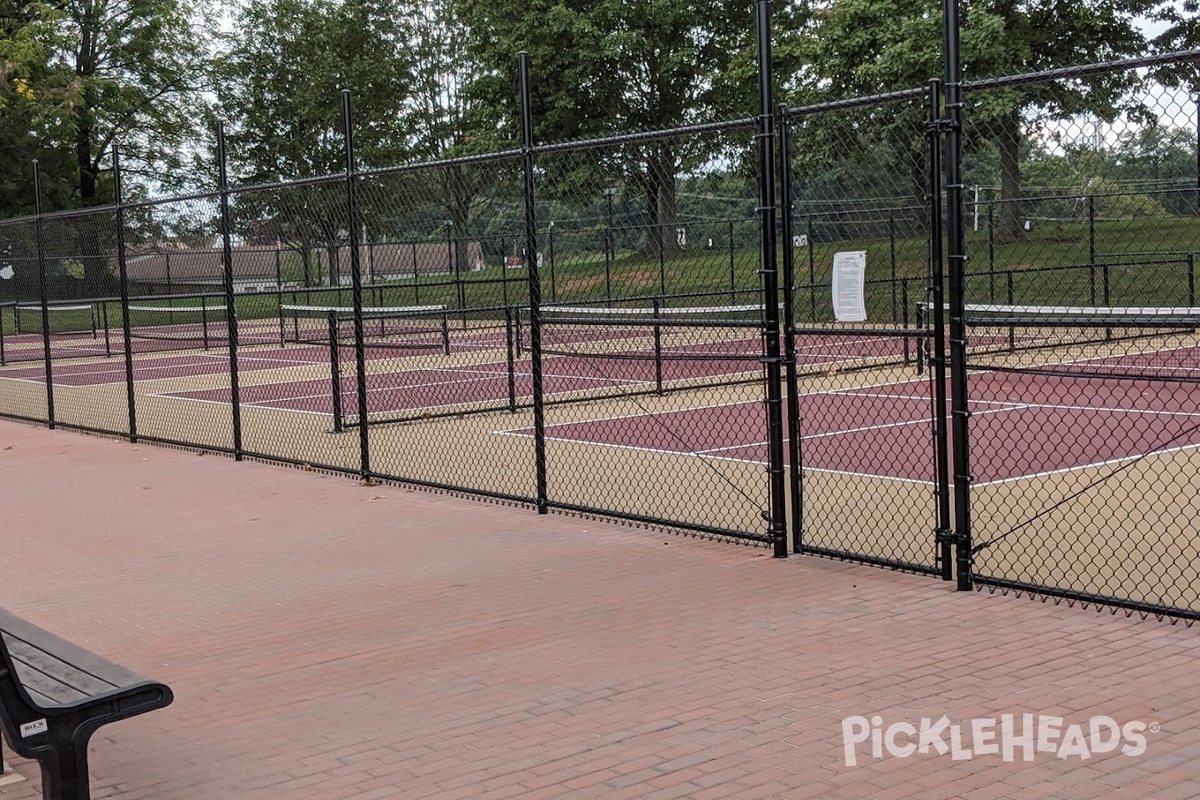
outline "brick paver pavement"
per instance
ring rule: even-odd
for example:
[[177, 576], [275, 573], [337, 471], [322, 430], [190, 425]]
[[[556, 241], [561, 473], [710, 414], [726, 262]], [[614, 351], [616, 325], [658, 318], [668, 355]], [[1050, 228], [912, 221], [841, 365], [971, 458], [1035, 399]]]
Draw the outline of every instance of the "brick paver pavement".
[[[778, 561], [759, 550], [386, 486], [367, 487], [343, 478], [0, 422], [0, 605], [174, 688], [173, 707], [103, 728], [92, 742], [93, 797], [132, 800], [200, 798], [524, 798], [528, 800], [718, 798], [1013, 798], [1187, 798], [1200, 796], [1200, 630], [987, 594], [958, 594], [938, 580], [809, 558]], [[870, 729], [847, 766], [842, 720], [879, 715], [883, 726], [944, 716], [961, 727], [957, 760], [946, 728], [924, 754], [873, 756]], [[1016, 745], [1012, 762], [987, 747], [999, 743], [1001, 723], [972, 732], [972, 720], [1014, 715], [1019, 734], [1024, 713], [1065, 719], [1044, 753]], [[1089, 720], [1101, 714], [1122, 725], [1147, 724], [1144, 753], [1122, 731], [1118, 749], [1081, 755], [1078, 747], [1109, 741], [1106, 726], [1091, 740]], [[0, 788], [3, 800], [39, 798], [37, 768], [8, 754], [11, 767], [30, 779]], [[897, 727], [897, 748], [920, 738]]]

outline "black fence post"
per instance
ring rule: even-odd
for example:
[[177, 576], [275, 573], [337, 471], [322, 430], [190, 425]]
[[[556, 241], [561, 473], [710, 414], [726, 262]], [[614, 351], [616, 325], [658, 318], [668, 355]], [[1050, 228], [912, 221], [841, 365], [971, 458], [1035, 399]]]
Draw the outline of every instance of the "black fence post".
[[547, 472], [541, 343], [541, 297], [540, 276], [536, 257], [537, 238], [534, 177], [534, 155], [528, 53], [522, 50], [518, 55], [519, 85], [522, 119], [522, 139], [526, 250], [528, 261], [527, 275], [529, 294], [530, 324], [530, 348], [535, 447], [536, 503], [539, 515], [548, 513], [547, 486]]
[[[941, 119], [941, 87], [939, 79], [929, 81], [927, 115], [928, 196], [930, 223], [930, 308], [927, 320], [932, 320], [932, 336], [921, 344], [931, 369], [932, 390], [931, 394], [934, 432], [937, 515], [935, 537], [942, 579], [948, 581], [953, 579], [952, 552], [953, 539], [951, 509], [948, 426], [947, 417], [945, 302], [944, 287], [945, 279], [942, 219], [942, 187], [941, 182], [942, 156], [938, 123]], [[928, 328], [924, 334], [929, 337]]]
[[238, 324], [234, 291], [232, 241], [233, 232], [230, 210], [226, 142], [223, 121], [217, 119], [216, 128], [219, 183], [220, 220], [222, 244], [223, 282], [230, 377], [233, 447], [235, 460], [243, 460], [242, 428], [238, 366]]
[[[332, 394], [333, 433], [340, 433], [345, 431], [341, 392], [340, 347], [339, 337], [340, 333], [337, 312], [329, 310], [326, 317], [330, 351], [330, 369]], [[360, 426], [365, 424], [360, 415]]]
[[1088, 254], [1089, 294], [1090, 305], [1097, 306], [1096, 244], [1095, 231], [1095, 196], [1088, 194], [1087, 199], [1088, 243]]
[[891, 296], [891, 319], [894, 324], [898, 319], [897, 274], [896, 232], [895, 211], [889, 211], [888, 223], [889, 243], [889, 261]]
[[943, 0], [944, 16], [947, 130], [946, 135], [946, 191], [948, 234], [951, 376], [952, 411], [953, 419], [954, 502], [957, 587], [961, 592], [973, 587], [970, 500], [969, 418], [965, 312], [965, 285], [966, 257], [964, 239], [962, 163], [963, 157], [962, 124], [963, 97], [959, 9], [958, 0]]
[[791, 507], [792, 552], [800, 553], [803, 547], [803, 530], [804, 512], [799, 383], [794, 327], [795, 285], [794, 211], [791, 160], [791, 127], [788, 107], [779, 107], [780, 154], [780, 182], [779, 193], [783, 201], [781, 217], [781, 233], [784, 244], [782, 251], [782, 275], [784, 342], [784, 365], [786, 372], [787, 422], [787, 459], [789, 466], [789, 484]]
[[33, 160], [33, 173], [35, 204], [35, 233], [38, 264], [38, 279], [44, 358], [47, 404], [47, 425], [52, 429], [56, 427], [52, 367], [52, 354], [48, 305], [46, 264], [45, 255], [41, 192], [40, 167], [38, 161]]
[[806, 219], [806, 239], [808, 262], [809, 282], [809, 288], [811, 312], [810, 320], [816, 321], [817, 315], [817, 300], [815, 274], [815, 247], [813, 227], [813, 217], [810, 213]]
[[366, 480], [371, 474], [370, 457], [363, 314], [362, 279], [359, 246], [358, 217], [356, 193], [356, 173], [353, 137], [353, 120], [350, 89], [343, 89], [342, 102], [346, 166], [346, 181], [353, 313], [353, 320], [356, 366], [356, 386], [359, 422], [360, 474]]
[[277, 239], [277, 244], [274, 258], [275, 266], [276, 288], [277, 311], [278, 315], [280, 339], [280, 347], [284, 347], [285, 337], [285, 319], [283, 311], [283, 291], [282, 268], [282, 253], [280, 247], [280, 243]]
[[551, 220], [548, 226], [549, 268], [549, 273], [552, 302], [557, 302], [557, 294], [555, 270], [556, 269], [555, 250], [555, 222]]
[[989, 200], [987, 206], [987, 237], [988, 259], [989, 289], [989, 303], [995, 304], [995, 250], [994, 227], [994, 205], [995, 201]]
[[1188, 306], [1194, 308], [1196, 304], [1195, 258], [1195, 254], [1189, 252], [1186, 258], [1188, 297]]
[[[132, 353], [131, 328], [129, 309], [129, 298], [122, 184], [119, 147], [115, 143], [112, 149], [114, 184], [114, 194], [116, 217], [116, 237], [119, 287], [121, 308], [124, 357], [124, 365], [130, 442], [135, 444], [138, 440]], [[107, 318], [105, 323], [106, 353], [110, 349]], [[107, 304], [104, 304], [105, 313], [107, 317]]]
[[728, 245], [729, 265], [730, 287], [730, 300], [731, 304], [736, 304], [736, 272], [735, 255], [734, 232], [734, 224], [733, 220], [728, 220]]
[[764, 307], [763, 324], [768, 452], [768, 469], [770, 485], [769, 535], [775, 558], [788, 557], [783, 441], [784, 437], [782, 416], [779, 299], [777, 250], [773, 83], [771, 49], [770, 0], [757, 0], [757, 42], [759, 93], [759, 130], [758, 134], [760, 207], [762, 230], [762, 287]]

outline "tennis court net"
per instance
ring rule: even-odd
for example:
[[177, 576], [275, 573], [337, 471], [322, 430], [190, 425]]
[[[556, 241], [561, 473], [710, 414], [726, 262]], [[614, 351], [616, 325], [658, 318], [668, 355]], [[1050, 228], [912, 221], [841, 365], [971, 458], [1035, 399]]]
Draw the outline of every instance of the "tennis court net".
[[1200, 377], [1200, 307], [1043, 306], [970, 304], [964, 308], [968, 359], [971, 368], [1073, 377], [1196, 382]]
[[[450, 355], [449, 310], [443, 305], [427, 306], [373, 307], [362, 309], [364, 347], [391, 349], [399, 351], [437, 351]], [[298, 305], [280, 305], [280, 329], [281, 343], [315, 344], [344, 347], [355, 347], [354, 312], [353, 307]]]

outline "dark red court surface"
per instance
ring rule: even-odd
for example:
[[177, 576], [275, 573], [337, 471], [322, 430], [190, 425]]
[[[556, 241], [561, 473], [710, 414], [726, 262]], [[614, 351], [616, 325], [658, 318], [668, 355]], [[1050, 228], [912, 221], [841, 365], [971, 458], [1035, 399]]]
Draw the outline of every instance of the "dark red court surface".
[[[225, 351], [137, 359], [133, 363], [134, 380], [138, 381], [220, 374], [229, 372], [229, 357]], [[125, 382], [125, 361], [122, 355], [98, 362], [51, 365], [55, 385], [86, 386]], [[240, 352], [238, 359], [239, 371], [252, 371], [328, 362], [328, 348], [307, 347]], [[18, 367], [0, 370], [0, 378], [22, 380], [45, 383], [45, 371], [43, 365]]]
[[[367, 375], [368, 405], [371, 414], [422, 409], [441, 409], [483, 402], [491, 404], [509, 397], [508, 367], [504, 361], [480, 365], [417, 369], [393, 373]], [[658, 378], [654, 361], [594, 359], [581, 356], [562, 356], [543, 359], [544, 391], [549, 395], [576, 392], [609, 393], [617, 389], [653, 389]], [[246, 405], [322, 413], [332, 413], [331, 380], [325, 379], [276, 383], [242, 388], [241, 401]], [[761, 368], [756, 358], [715, 358], [699, 361], [662, 361], [663, 383], [759, 373]], [[533, 392], [530, 360], [521, 358], [514, 363], [513, 389], [517, 398], [524, 400]], [[202, 401], [227, 403], [230, 396], [227, 388], [173, 393], [169, 396]], [[344, 413], [357, 414], [356, 384], [352, 377], [343, 375], [340, 388]]]
[[[971, 379], [972, 472], [976, 485], [1126, 459], [1150, 453], [1200, 445], [1200, 394], [1192, 384], [1140, 384], [1117, 380], [1023, 376], [989, 373]], [[804, 395], [801, 401], [801, 459], [806, 469], [922, 481], [934, 480], [930, 393], [927, 381], [914, 381], [852, 390]], [[708, 458], [766, 463], [768, 456], [762, 403], [742, 404], [587, 421], [547, 427], [550, 439], [677, 453], [689, 453]], [[531, 436], [529, 428], [507, 433]]]

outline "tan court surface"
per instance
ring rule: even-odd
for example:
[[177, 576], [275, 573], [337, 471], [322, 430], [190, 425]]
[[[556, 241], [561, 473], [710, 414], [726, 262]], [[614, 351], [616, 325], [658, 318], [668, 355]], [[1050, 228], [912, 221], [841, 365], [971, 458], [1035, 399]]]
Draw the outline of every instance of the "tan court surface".
[[[174, 688], [177, 701], [167, 709], [105, 727], [92, 741], [93, 797], [138, 800], [182, 798], [612, 798], [739, 798], [1190, 798], [1200, 796], [1200, 629], [1002, 596], [957, 593], [939, 580], [810, 558], [772, 559], [762, 550], [575, 519], [250, 462], [0, 422], [0, 504], [4, 528], [0, 605]], [[969, 729], [972, 719], [1026, 714], [1064, 717], [1064, 728], [1099, 715], [1149, 725], [1143, 754], [1093, 753], [1086, 759], [1043, 751], [1008, 763], [996, 754], [872, 756], [869, 744], [858, 745], [855, 767], [845, 765], [842, 719], [879, 715], [885, 724], [943, 716]], [[8, 752], [10, 767], [28, 779], [0, 787], [3, 800], [40, 798], [38, 769]]]

